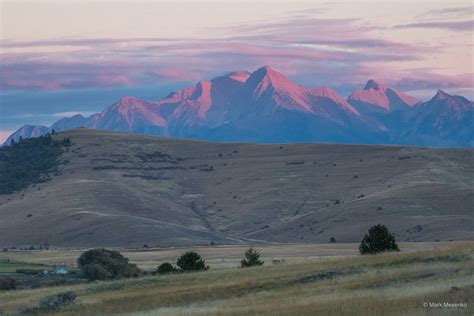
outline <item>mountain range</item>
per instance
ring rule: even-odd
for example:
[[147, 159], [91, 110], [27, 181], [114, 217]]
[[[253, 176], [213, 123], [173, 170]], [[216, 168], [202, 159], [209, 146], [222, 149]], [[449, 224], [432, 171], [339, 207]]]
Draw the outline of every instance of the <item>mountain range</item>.
[[52, 130], [59, 131], [81, 127], [156, 135], [217, 141], [249, 141], [270, 143], [303, 142], [357, 143], [370, 144], [392, 144], [439, 147], [474, 147], [474, 103], [468, 99], [439, 90], [433, 98], [424, 102], [374, 80], [369, 80], [363, 89], [354, 91], [346, 100], [328, 87], [309, 88], [296, 84], [275, 69], [265, 66], [253, 72], [238, 71], [207, 81], [200, 81], [194, 85], [172, 93], [160, 100], [142, 100], [127, 96], [107, 107], [101, 112], [88, 117], [77, 115], [59, 120], [49, 127], [26, 125], [17, 130], [6, 140], [5, 144], [17, 139], [42, 135]]

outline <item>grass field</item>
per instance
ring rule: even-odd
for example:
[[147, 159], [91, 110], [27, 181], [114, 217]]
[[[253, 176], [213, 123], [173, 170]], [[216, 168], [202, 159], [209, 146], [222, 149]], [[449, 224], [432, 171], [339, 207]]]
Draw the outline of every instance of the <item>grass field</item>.
[[[246, 314], [271, 315], [438, 315], [462, 314], [473, 315], [472, 298], [474, 294], [474, 243], [450, 243], [437, 247], [424, 245], [418, 249], [397, 253], [391, 253], [373, 256], [343, 255], [310, 258], [306, 260], [287, 258], [286, 263], [275, 265], [267, 261], [263, 267], [244, 269], [231, 268], [211, 269], [206, 272], [147, 277], [109, 282], [101, 282], [5, 292], [0, 293], [0, 311], [4, 314], [14, 314], [25, 308], [34, 306], [46, 295], [73, 291], [78, 295], [76, 306], [55, 312], [61, 315], [91, 315], [116, 314], [139, 315], [238, 315]], [[439, 303], [467, 303], [467, 307], [423, 307], [424, 303]]]
[[[202, 255], [212, 270], [219, 269], [235, 268], [239, 265], [243, 254], [250, 245], [227, 245], [225, 246], [154, 248], [156, 249], [125, 249], [115, 248], [141, 268], [147, 270], [154, 270], [159, 263], [166, 261], [174, 262], [185, 251], [196, 251]], [[359, 254], [358, 249], [359, 244], [353, 243], [337, 243], [329, 244], [301, 243], [299, 244], [264, 244], [256, 246], [262, 254], [264, 260], [269, 262], [273, 259], [279, 260], [283, 259], [286, 263], [298, 263], [318, 261], [326, 257], [343, 256], [353, 256]], [[38, 251], [18, 251], [0, 252], [0, 260], [9, 260], [13, 262], [25, 262], [31, 264], [64, 265], [75, 268], [77, 259], [85, 249], [53, 249]], [[448, 247], [459, 242], [400, 242], [401, 253]]]
[[22, 289], [35, 288], [67, 284], [76, 284], [85, 282], [81, 275], [79, 270], [74, 268], [68, 270], [70, 273], [66, 276], [50, 274], [44, 275], [43, 271], [51, 271], [55, 266], [40, 263], [19, 261], [13, 261], [9, 259], [2, 259], [0, 262], [0, 279], [7, 278], [13, 278], [16, 282], [16, 289]]

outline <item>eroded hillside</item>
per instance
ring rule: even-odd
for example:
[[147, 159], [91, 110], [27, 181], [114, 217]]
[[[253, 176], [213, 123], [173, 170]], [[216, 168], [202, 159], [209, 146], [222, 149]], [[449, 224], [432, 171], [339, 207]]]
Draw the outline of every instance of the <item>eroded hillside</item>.
[[167, 246], [216, 243], [261, 242], [328, 242], [331, 236], [339, 242], [358, 242], [370, 224], [385, 223], [401, 241], [472, 240], [474, 193], [474, 149], [431, 149], [384, 146], [310, 144], [267, 145], [244, 143], [213, 143], [161, 138], [96, 130], [78, 129], [61, 133], [57, 137], [69, 137], [73, 143], [62, 156], [68, 163], [60, 166], [57, 174], [49, 181], [13, 194], [0, 196], [0, 245], [7, 246], [38, 245], [45, 242], [58, 246]]

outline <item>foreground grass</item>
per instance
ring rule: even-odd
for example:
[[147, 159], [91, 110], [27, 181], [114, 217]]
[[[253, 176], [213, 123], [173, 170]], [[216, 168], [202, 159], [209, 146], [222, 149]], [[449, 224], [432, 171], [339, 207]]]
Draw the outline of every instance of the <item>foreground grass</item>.
[[[91, 315], [118, 314], [141, 315], [238, 315], [248, 314], [269, 315], [332, 315], [336, 314], [359, 315], [443, 315], [452, 313], [472, 315], [471, 299], [474, 295], [474, 277], [472, 271], [474, 264], [474, 246], [470, 243], [454, 245], [443, 249], [400, 254], [395, 253], [372, 256], [357, 256], [324, 259], [318, 262], [286, 264], [246, 269], [236, 269], [151, 277], [136, 279], [17, 291], [0, 293], [0, 312], [13, 315], [23, 308], [34, 306], [44, 295], [73, 291], [78, 295], [77, 306], [54, 313], [61, 315]], [[435, 302], [468, 303], [468, 308], [423, 308], [424, 302]]]

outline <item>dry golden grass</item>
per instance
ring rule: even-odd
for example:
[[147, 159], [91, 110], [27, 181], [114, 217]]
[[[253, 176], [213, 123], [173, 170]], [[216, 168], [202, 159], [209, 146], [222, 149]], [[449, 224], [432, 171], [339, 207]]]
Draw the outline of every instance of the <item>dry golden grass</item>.
[[[78, 296], [78, 306], [55, 313], [61, 315], [96, 315], [119, 314], [142, 315], [341, 315], [444, 315], [453, 313], [473, 315], [472, 300], [474, 292], [474, 278], [472, 268], [474, 264], [474, 243], [457, 243], [437, 249], [405, 253], [391, 253], [373, 256], [358, 256], [332, 257], [317, 261], [276, 265], [266, 264], [259, 268], [210, 270], [206, 272], [150, 277], [116, 281], [8, 292], [0, 293], [0, 309], [5, 314], [18, 312], [21, 308], [35, 305], [43, 296], [73, 290]], [[468, 303], [468, 308], [423, 308], [424, 302], [449, 302]]]
[[[123, 254], [142, 269], [151, 270], [155, 269], [159, 263], [167, 261], [174, 262], [184, 251], [197, 251], [206, 259], [206, 263], [210, 266], [212, 270], [233, 268], [238, 267], [243, 254], [250, 245], [223, 245], [225, 246], [201, 247], [182, 247], [130, 250], [132, 249], [116, 249]], [[264, 260], [268, 263], [273, 259], [284, 259], [286, 263], [299, 263], [319, 261], [327, 257], [342, 256], [351, 256], [358, 255], [358, 243], [343, 243], [321, 244], [309, 243], [301, 244], [293, 243], [291, 244], [264, 244], [256, 246], [262, 254]], [[0, 260], [7, 260], [18, 262], [38, 263], [52, 265], [64, 264], [75, 267], [77, 259], [85, 249], [54, 249], [39, 251], [18, 251], [0, 252]], [[458, 242], [399, 242], [402, 253], [449, 247]]]

